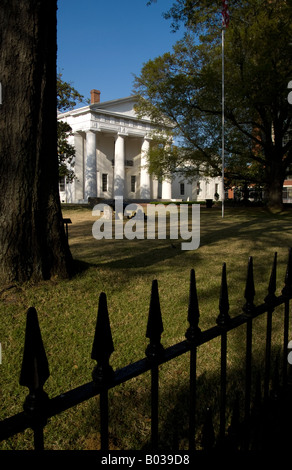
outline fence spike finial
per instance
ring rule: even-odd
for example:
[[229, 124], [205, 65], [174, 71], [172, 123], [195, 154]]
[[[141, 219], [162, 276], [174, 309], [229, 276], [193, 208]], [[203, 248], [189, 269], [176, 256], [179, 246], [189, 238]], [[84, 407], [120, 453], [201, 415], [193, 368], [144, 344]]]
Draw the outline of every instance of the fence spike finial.
[[40, 331], [37, 313], [34, 307], [28, 308], [27, 315], [24, 350], [22, 366], [19, 381], [20, 385], [28, 387], [31, 390], [36, 390], [42, 388], [44, 384], [50, 375], [48, 363]]
[[222, 272], [221, 288], [220, 292], [219, 309], [220, 313], [217, 318], [216, 321], [219, 326], [226, 326], [228, 323], [230, 319], [229, 312], [229, 304], [228, 291], [227, 282], [226, 267], [226, 263], [223, 263]]
[[113, 373], [113, 369], [109, 364], [109, 359], [114, 349], [109, 318], [107, 304], [106, 294], [102, 292], [99, 298], [99, 302], [97, 319], [93, 344], [92, 347], [91, 358], [97, 361], [97, 365], [94, 369], [92, 375], [95, 384], [100, 385], [101, 383], [109, 381], [112, 377]]
[[157, 280], [153, 280], [152, 285], [150, 304], [146, 334], [146, 337], [150, 339], [150, 343], [146, 349], [146, 356], [150, 359], [154, 359], [158, 358], [163, 351], [163, 347], [160, 341], [163, 330], [163, 325], [160, 307], [160, 304], [158, 288], [158, 284]]
[[32, 418], [41, 418], [48, 400], [48, 396], [43, 390], [43, 386], [50, 375], [48, 363], [42, 339], [37, 313], [34, 307], [30, 307], [27, 312], [25, 339], [23, 358], [19, 381], [20, 385], [28, 387], [30, 392], [24, 403], [24, 409]]
[[253, 260], [252, 256], [249, 257], [248, 266], [246, 284], [244, 298], [245, 296], [246, 302], [243, 308], [244, 312], [248, 315], [251, 315], [254, 308], [254, 303], [255, 289], [254, 285], [253, 268]]
[[276, 298], [275, 291], [276, 293], [276, 280], [277, 260], [277, 252], [275, 252], [274, 257], [274, 259], [271, 273], [269, 283], [268, 290], [268, 294], [265, 298], [265, 303], [273, 303], [273, 302]]
[[285, 285], [283, 289], [282, 290], [282, 294], [286, 297], [291, 297], [292, 295], [292, 248], [290, 248], [289, 251], [288, 259], [285, 277]]
[[198, 325], [199, 323], [200, 312], [199, 311], [196, 283], [195, 272], [193, 268], [190, 273], [190, 287], [189, 296], [188, 317], [188, 321], [190, 325], [185, 335], [188, 341], [194, 341], [200, 333], [201, 331]]

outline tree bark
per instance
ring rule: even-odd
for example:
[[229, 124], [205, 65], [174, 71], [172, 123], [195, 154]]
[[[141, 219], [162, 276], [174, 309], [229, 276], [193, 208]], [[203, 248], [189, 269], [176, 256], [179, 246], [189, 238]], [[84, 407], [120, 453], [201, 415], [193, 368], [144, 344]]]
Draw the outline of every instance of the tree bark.
[[22, 282], [32, 279], [38, 281], [56, 276], [69, 277], [72, 267], [72, 259], [65, 234], [59, 197], [58, 180], [56, 97], [56, 18], [57, 2], [53, 0], [1, 0], [0, 9], [0, 80], [2, 87], [2, 103], [0, 107], [0, 277], [0, 283]]
[[269, 210], [273, 211], [281, 211], [283, 208], [283, 198], [282, 200], [283, 187], [285, 176], [285, 168], [284, 170], [280, 159], [273, 155], [272, 162], [269, 167], [266, 167], [266, 188], [267, 206]]
[[281, 211], [283, 208], [282, 194], [283, 184], [283, 180], [274, 179], [267, 188], [267, 196], [268, 201], [267, 204], [268, 208], [272, 211]]

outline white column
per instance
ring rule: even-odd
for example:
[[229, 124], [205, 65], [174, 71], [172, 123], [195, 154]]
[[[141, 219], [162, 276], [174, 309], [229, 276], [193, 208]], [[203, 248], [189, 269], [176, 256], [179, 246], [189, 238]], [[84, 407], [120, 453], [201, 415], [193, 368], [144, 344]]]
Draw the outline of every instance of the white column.
[[74, 181], [75, 194], [73, 203], [74, 202], [84, 201], [84, 136], [77, 132], [74, 136], [75, 158], [75, 162], [74, 171], [76, 178]]
[[159, 183], [158, 179], [154, 177], [152, 181], [152, 198], [154, 199], [158, 199], [159, 195]]
[[125, 168], [124, 164], [125, 154], [125, 147], [124, 136], [118, 134], [116, 138], [115, 145], [115, 149], [114, 172], [114, 197], [124, 197], [124, 190]]
[[163, 199], [170, 200], [172, 197], [172, 187], [171, 189], [172, 184], [171, 180], [167, 179], [164, 179], [162, 182], [162, 191], [161, 198]]
[[86, 147], [85, 170], [85, 200], [87, 201], [89, 197], [97, 197], [97, 186], [96, 163], [96, 134], [92, 131], [87, 131], [86, 136]]
[[143, 199], [150, 199], [150, 175], [149, 175], [147, 167], [146, 168], [147, 162], [147, 154], [149, 150], [150, 144], [149, 139], [145, 137], [142, 144], [141, 151], [141, 163], [140, 184], [140, 198]]
[[[166, 200], [170, 200], [172, 197], [172, 183], [171, 179], [167, 177], [167, 175], [163, 178], [162, 183], [162, 191], [161, 198]], [[172, 140], [171, 137], [166, 144], [165, 147], [166, 152], [169, 148], [170, 148]]]

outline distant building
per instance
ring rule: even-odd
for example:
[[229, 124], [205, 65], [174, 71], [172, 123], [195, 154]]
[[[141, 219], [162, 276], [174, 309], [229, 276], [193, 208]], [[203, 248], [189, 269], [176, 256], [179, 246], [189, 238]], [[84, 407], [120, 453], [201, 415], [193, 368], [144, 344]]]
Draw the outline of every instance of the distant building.
[[77, 178], [71, 183], [67, 183], [65, 178], [61, 179], [59, 184], [61, 202], [74, 203], [87, 203], [89, 198], [108, 199], [113, 199], [117, 196], [121, 196], [126, 200], [146, 201], [163, 199], [196, 200], [214, 199], [217, 193], [221, 200], [221, 178], [205, 178], [197, 179], [190, 183], [182, 178], [176, 177], [171, 181], [164, 180], [160, 182], [147, 172], [145, 156], [151, 144], [151, 137], [156, 128], [148, 118], [139, 119], [134, 110], [135, 96], [108, 101], [100, 103], [100, 92], [96, 90], [91, 90], [91, 104], [81, 108], [59, 114], [58, 119], [66, 122], [71, 126], [73, 135], [70, 139], [70, 143], [76, 148], [74, 171]]
[[283, 190], [283, 203], [287, 203], [292, 204], [292, 174], [290, 175], [288, 175], [284, 181]]

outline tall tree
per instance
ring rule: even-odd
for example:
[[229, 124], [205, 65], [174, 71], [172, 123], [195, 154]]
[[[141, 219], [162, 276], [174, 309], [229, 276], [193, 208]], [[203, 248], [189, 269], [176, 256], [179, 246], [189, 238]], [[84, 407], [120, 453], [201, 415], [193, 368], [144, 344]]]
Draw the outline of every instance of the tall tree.
[[1, 284], [19, 281], [48, 279], [53, 276], [68, 277], [72, 268], [72, 259], [65, 234], [61, 211], [58, 186], [57, 127], [56, 111], [57, 107], [56, 72], [56, 16], [57, 4], [56, 0], [2, 0], [0, 6], [0, 81], [2, 85], [2, 103], [0, 107], [0, 278]]
[[[235, 167], [239, 170], [239, 162], [244, 177], [262, 179], [270, 208], [280, 208], [282, 204], [282, 187], [292, 161], [291, 117], [292, 111], [287, 99], [288, 94], [287, 85], [292, 76], [291, 49], [292, 9], [291, 2], [272, 0], [229, 0], [230, 23], [225, 33], [225, 125], [226, 165], [230, 178]], [[172, 19], [174, 29], [183, 23], [187, 30], [186, 37], [175, 45], [173, 51], [146, 63], [135, 81], [135, 88], [140, 97], [138, 108], [140, 114], [149, 113], [156, 122], [163, 123], [164, 115], [173, 122], [175, 135], [180, 139], [180, 151], [175, 149], [178, 167], [187, 174], [193, 167], [193, 172], [200, 169], [211, 174], [221, 174], [221, 117], [222, 107], [221, 32], [222, 28], [221, 5], [220, 0], [176, 0], [165, 17]], [[168, 166], [175, 166], [174, 154], [169, 147], [161, 161], [160, 173]], [[158, 159], [153, 158], [154, 170], [158, 168]], [[255, 165], [260, 171], [254, 172]]]

